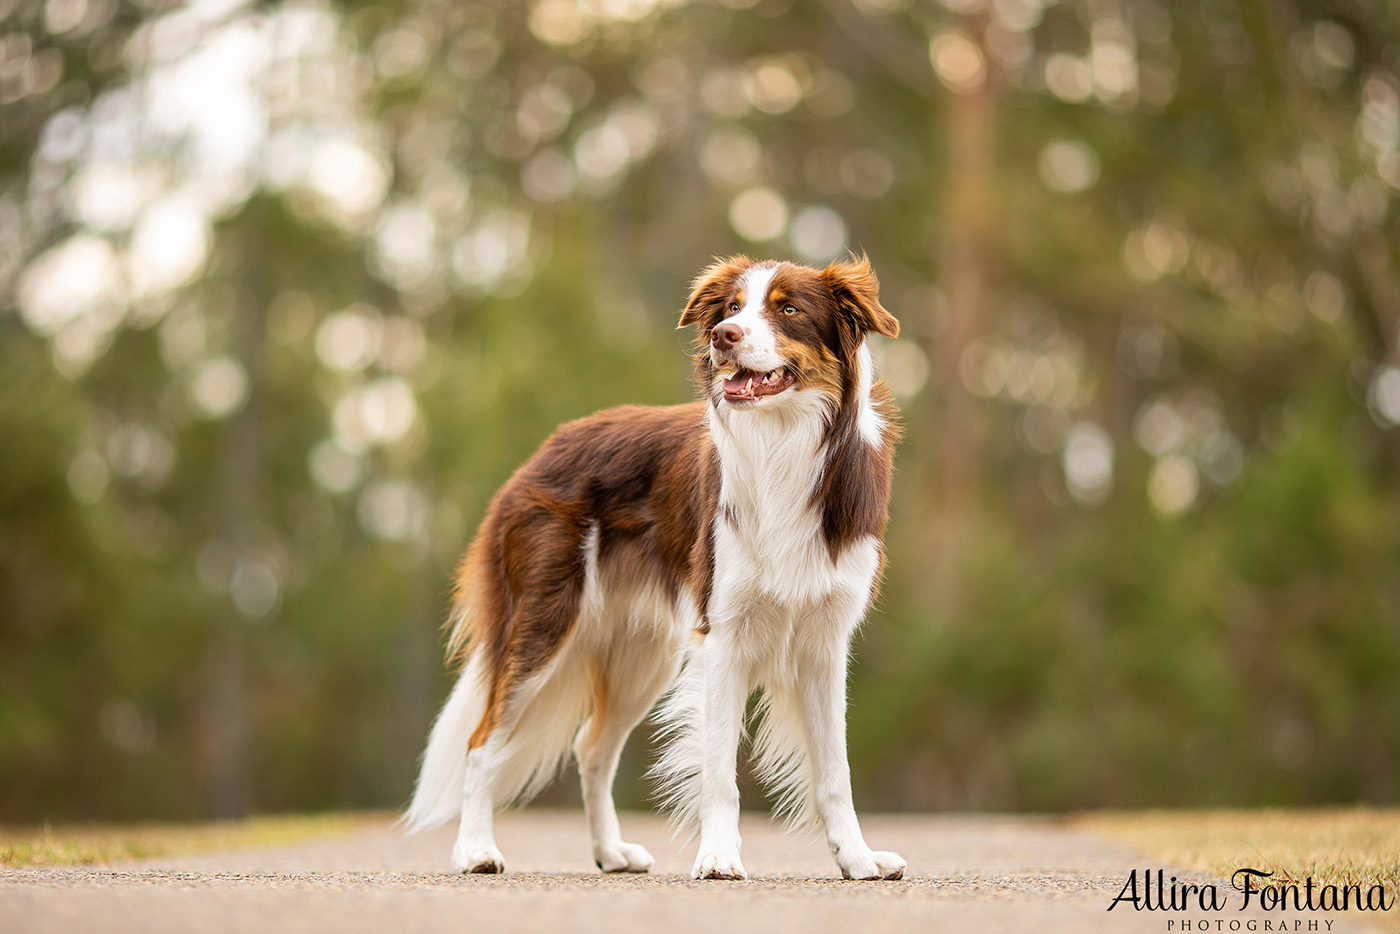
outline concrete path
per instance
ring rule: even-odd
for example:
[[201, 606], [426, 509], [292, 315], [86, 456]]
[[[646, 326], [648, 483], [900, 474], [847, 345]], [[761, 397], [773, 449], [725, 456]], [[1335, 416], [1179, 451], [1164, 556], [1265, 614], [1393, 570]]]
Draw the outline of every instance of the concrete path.
[[405, 931], [576, 932], [803, 932], [1044, 932], [1357, 931], [1358, 927], [1334, 914], [1239, 913], [1239, 896], [1222, 885], [1221, 893], [1231, 897], [1224, 912], [1106, 910], [1131, 871], [1158, 867], [1129, 849], [1077, 832], [1052, 819], [986, 816], [868, 816], [863, 821], [871, 846], [899, 851], [910, 863], [905, 881], [893, 883], [842, 882], [822, 844], [794, 837], [755, 814], [744, 816], [744, 864], [753, 876], [748, 882], [694, 882], [687, 877], [694, 849], [673, 843], [663, 820], [646, 814], [623, 815], [624, 833], [651, 849], [658, 866], [646, 876], [605, 876], [593, 871], [581, 812], [534, 810], [503, 816], [496, 833], [508, 867], [503, 876], [460, 876], [450, 873], [451, 829], [406, 838], [385, 822], [332, 841], [286, 848], [158, 859], [115, 866], [0, 870], [0, 931], [21, 934], [208, 932], [401, 932]]

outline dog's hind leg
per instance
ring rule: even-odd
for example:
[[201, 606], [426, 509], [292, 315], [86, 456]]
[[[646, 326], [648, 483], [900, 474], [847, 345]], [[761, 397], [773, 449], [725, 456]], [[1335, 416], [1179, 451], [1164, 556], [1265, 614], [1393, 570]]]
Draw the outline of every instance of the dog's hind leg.
[[494, 812], [509, 782], [508, 771], [518, 742], [512, 742], [512, 735], [522, 712], [528, 706], [537, 685], [528, 679], [518, 684], [494, 684], [490, 689], [492, 694], [481, 720], [468, 741], [463, 777], [459, 829], [452, 853], [452, 865], [456, 871], [466, 873], [504, 873], [504, 860], [494, 840]]
[[495, 842], [493, 827], [495, 788], [504, 759], [505, 745], [504, 730], [492, 730], [485, 742], [467, 752], [459, 830], [452, 852], [452, 865], [456, 871], [466, 873], [500, 873], [504, 871], [504, 860]]
[[623, 841], [612, 793], [619, 757], [626, 739], [674, 676], [680, 658], [663, 639], [618, 643], [611, 659], [597, 660], [590, 667], [590, 716], [578, 733], [574, 748], [579, 767], [582, 794], [590, 831], [594, 861], [602, 872], [647, 872], [653, 864], [653, 858], [643, 846]]
[[528, 800], [552, 777], [565, 757], [582, 711], [584, 690], [567, 648], [561, 648], [559, 656], [502, 691], [506, 698], [499, 702], [495, 716], [489, 709], [469, 744], [463, 778], [459, 831], [453, 851], [453, 867], [461, 872], [502, 873], [504, 864], [493, 838], [493, 813], [498, 808]]
[[494, 808], [530, 798], [547, 781], [563, 758], [580, 716], [582, 690], [576, 685], [566, 646], [576, 621], [583, 575], [578, 532], [573, 524], [537, 510], [516, 532], [530, 546], [516, 572], [533, 587], [516, 593], [509, 617], [502, 617], [492, 633], [505, 636], [488, 666], [490, 691], [483, 716], [467, 744], [459, 830], [452, 857], [453, 867], [462, 872], [501, 873], [505, 867], [493, 835]]

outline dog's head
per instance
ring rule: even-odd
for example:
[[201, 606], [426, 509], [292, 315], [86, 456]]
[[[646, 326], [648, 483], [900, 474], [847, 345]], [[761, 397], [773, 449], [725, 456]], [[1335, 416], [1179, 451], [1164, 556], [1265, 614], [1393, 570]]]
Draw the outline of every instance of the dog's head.
[[717, 261], [700, 273], [680, 319], [680, 327], [697, 326], [697, 371], [703, 390], [714, 403], [749, 409], [779, 406], [798, 394], [819, 393], [836, 409], [853, 400], [860, 383], [860, 350], [869, 331], [896, 338], [900, 329], [897, 321], [878, 301], [878, 280], [864, 255], [816, 269], [786, 262], [757, 262], [741, 255]]

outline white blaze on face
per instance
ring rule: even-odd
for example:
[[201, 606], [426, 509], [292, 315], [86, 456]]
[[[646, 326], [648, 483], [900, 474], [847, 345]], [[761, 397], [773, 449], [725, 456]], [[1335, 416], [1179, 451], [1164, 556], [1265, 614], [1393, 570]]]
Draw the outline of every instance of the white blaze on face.
[[[771, 324], [764, 313], [771, 284], [777, 270], [777, 265], [756, 265], [748, 268], [740, 277], [740, 289], [745, 300], [739, 312], [725, 319], [738, 325], [744, 330], [744, 338], [735, 349], [731, 359], [744, 368], [762, 373], [783, 366], [784, 362], [777, 352], [777, 340]], [[718, 365], [722, 363], [711, 349], [712, 360]]]

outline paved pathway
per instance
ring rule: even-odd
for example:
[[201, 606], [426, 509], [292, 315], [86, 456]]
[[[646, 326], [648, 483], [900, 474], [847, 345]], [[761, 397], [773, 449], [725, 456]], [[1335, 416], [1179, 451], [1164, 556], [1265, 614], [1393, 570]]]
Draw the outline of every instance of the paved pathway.
[[1042, 818], [982, 816], [870, 816], [862, 820], [872, 846], [899, 851], [910, 863], [905, 881], [892, 883], [842, 882], [822, 844], [790, 836], [757, 815], [744, 816], [744, 863], [754, 877], [746, 882], [693, 882], [687, 875], [694, 848], [673, 843], [664, 822], [650, 815], [623, 815], [624, 832], [650, 849], [658, 864], [649, 876], [604, 876], [593, 871], [581, 812], [529, 810], [501, 817], [497, 835], [508, 869], [503, 876], [456, 876], [449, 871], [450, 829], [406, 838], [386, 823], [366, 827], [345, 838], [294, 847], [166, 858], [100, 867], [0, 870], [0, 931], [27, 934], [207, 932], [399, 932], [403, 931], [602, 932], [841, 932], [1159, 932], [1242, 931], [1289, 930], [1358, 931], [1337, 915], [1237, 914], [1237, 894], [1223, 913], [1105, 911], [1131, 871], [1152, 865], [1134, 852]]

